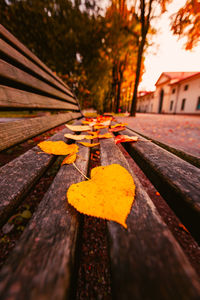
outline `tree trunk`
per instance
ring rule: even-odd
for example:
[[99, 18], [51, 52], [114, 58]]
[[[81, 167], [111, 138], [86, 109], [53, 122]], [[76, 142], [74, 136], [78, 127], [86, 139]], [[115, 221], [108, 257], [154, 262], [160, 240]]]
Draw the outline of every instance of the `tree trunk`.
[[120, 105], [120, 101], [121, 87], [121, 77], [118, 83], [117, 88], [116, 103], [115, 112], [118, 113], [119, 111]]
[[114, 60], [112, 70], [112, 78], [111, 91], [110, 95], [111, 99], [110, 107], [110, 111], [115, 111], [116, 105], [116, 92], [117, 88], [116, 67], [116, 63]]
[[138, 87], [139, 83], [141, 69], [141, 65], [142, 59], [144, 48], [146, 38], [146, 34], [142, 36], [141, 44], [140, 42], [138, 53], [137, 60], [136, 75], [134, 87], [134, 91], [132, 101], [131, 107], [130, 116], [135, 116], [136, 112], [137, 96]]

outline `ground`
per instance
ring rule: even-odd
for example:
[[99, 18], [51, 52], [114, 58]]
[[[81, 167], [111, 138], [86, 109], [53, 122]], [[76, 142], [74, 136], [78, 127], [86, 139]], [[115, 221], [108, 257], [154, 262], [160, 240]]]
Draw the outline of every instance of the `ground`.
[[155, 114], [151, 114], [137, 113], [135, 117], [118, 117], [117, 119], [121, 122], [127, 122], [130, 128], [149, 137], [157, 140], [161, 142], [166, 143], [171, 146], [177, 148], [195, 156], [200, 157], [200, 116], [172, 115]]

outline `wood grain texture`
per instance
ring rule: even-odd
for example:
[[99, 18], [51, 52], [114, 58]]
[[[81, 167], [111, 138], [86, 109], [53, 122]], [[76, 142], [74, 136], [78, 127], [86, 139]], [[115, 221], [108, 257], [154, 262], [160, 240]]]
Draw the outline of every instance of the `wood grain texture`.
[[28, 92], [0, 85], [0, 107], [2, 108], [23, 109], [25, 108], [30, 109], [53, 109], [74, 110], [79, 110], [79, 109], [78, 105], [69, 103], [67, 102], [61, 101], [48, 97], [43, 96], [41, 95]]
[[[19, 157], [13, 160], [1, 168], [0, 169], [0, 226], [2, 226], [8, 219], [11, 215], [13, 211], [21, 202], [24, 197], [34, 184], [41, 176], [49, 166], [54, 160], [55, 156], [43, 153], [37, 145]], [[62, 140], [66, 142], [67, 141], [63, 134], [72, 132], [66, 128], [61, 132], [54, 135], [47, 140], [52, 141], [57, 141]]]
[[[200, 234], [199, 230], [200, 226], [200, 169], [183, 160], [140, 136], [138, 143], [124, 143], [123, 145], [130, 154], [162, 195], [188, 229], [192, 233], [196, 240], [200, 242]], [[133, 132], [127, 129], [122, 133], [128, 135], [133, 135]]]
[[5, 60], [6, 59], [11, 60], [14, 64], [16, 63], [18, 67], [18, 65], [23, 69], [25, 68], [27, 72], [40, 77], [43, 80], [52, 85], [58, 89], [61, 90], [69, 95], [68, 90], [59, 82], [43, 70], [37, 65], [35, 64], [23, 55], [18, 51], [12, 47], [7, 43], [1, 39], [0, 40], [0, 54], [3, 54]]
[[[0, 274], [0, 296], [1, 300], [9, 299], [22, 300], [51, 300], [72, 299], [71, 293], [74, 293], [70, 288], [72, 282], [78, 229], [78, 215], [74, 209], [68, 205], [66, 197], [66, 192], [70, 185], [84, 180], [81, 174], [71, 165], [64, 165], [60, 169], [51, 186], [47, 192], [17, 245]], [[89, 154], [89, 149], [80, 145], [80, 158], [77, 159], [76, 164], [84, 173], [87, 173]]]
[[73, 96], [72, 92], [71, 92], [69, 87], [57, 76], [37, 57], [26, 47], [16, 38], [4, 27], [0, 24], [0, 35], [6, 42], [8, 41], [19, 51], [29, 59], [31, 60], [39, 66], [44, 70], [52, 77], [57, 81], [61, 83], [67, 89], [69, 94], [72, 96]]
[[33, 89], [36, 91], [44, 93], [47, 95], [51, 96], [56, 97], [64, 101], [68, 101], [73, 103], [77, 103], [76, 99], [75, 99], [68, 95], [60, 91], [46, 83], [29, 74], [14, 66], [0, 59], [0, 74], [4, 81], [9, 80], [13, 81], [12, 82], [14, 88], [16, 84], [21, 84], [28, 89]]
[[78, 118], [82, 116], [80, 112], [70, 112], [66, 113], [62, 113], [54, 115], [47, 116], [27, 119], [28, 120], [23, 120], [12, 122], [4, 123], [0, 123], [0, 151], [1, 151], [16, 144], [28, 139], [39, 134], [59, 125], [71, 120]]
[[115, 163], [119, 164], [127, 169], [133, 176], [136, 186], [136, 197], [130, 214], [127, 220], [128, 229], [127, 230], [115, 222], [108, 222], [108, 230], [110, 246], [110, 250], [111, 272], [113, 299], [126, 300], [132, 299], [139, 300], [148, 300], [146, 299], [163, 300], [180, 299], [184, 300], [199, 299], [200, 295], [200, 286], [198, 277], [188, 261], [182, 250], [166, 226], [161, 219], [154, 205], [136, 177], [132, 172], [127, 162], [119, 149], [111, 139], [100, 141], [101, 157], [101, 165], [109, 165]]

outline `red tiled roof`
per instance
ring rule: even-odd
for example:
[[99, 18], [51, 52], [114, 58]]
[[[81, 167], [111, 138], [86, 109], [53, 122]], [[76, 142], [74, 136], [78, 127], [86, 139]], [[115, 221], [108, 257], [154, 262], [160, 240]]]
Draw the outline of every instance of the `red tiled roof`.
[[187, 78], [191, 77], [195, 75], [200, 74], [200, 72], [163, 72], [158, 79], [155, 85], [157, 84], [161, 77], [163, 75], [167, 76], [169, 79], [170, 83], [176, 83]]
[[171, 86], [173, 84], [177, 84], [179, 82], [192, 78], [198, 76], [200, 76], [200, 72], [184, 72], [186, 75], [181, 78], [178, 78], [170, 81]]
[[139, 91], [137, 97], [139, 98], [144, 96], [149, 95], [154, 93], [154, 91]]

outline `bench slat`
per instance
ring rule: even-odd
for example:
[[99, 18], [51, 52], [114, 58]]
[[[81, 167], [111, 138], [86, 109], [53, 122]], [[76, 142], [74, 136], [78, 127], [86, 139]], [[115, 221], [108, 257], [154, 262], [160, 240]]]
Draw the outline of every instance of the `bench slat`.
[[[44, 153], [36, 146], [31, 149], [19, 157], [13, 160], [1, 168], [0, 169], [0, 226], [2, 226], [8, 219], [11, 215], [13, 211], [19, 204], [29, 191], [37, 180], [45, 171], [49, 166], [55, 159], [55, 156]], [[64, 133], [70, 133], [70, 130], [66, 128], [59, 133], [56, 134], [47, 140], [50, 141], [57, 141], [61, 140], [66, 141], [66, 138], [64, 138]]]
[[[72, 299], [70, 285], [73, 281], [73, 271], [78, 230], [78, 215], [73, 208], [67, 204], [66, 191], [71, 184], [84, 180], [81, 174], [71, 165], [64, 165], [60, 169], [51, 186], [44, 197], [28, 226], [25, 230], [18, 244], [12, 253], [7, 263], [2, 270], [0, 274], [0, 290], [1, 300], [12, 298], [16, 300], [55, 300]], [[87, 147], [80, 146], [79, 152], [80, 156], [76, 161], [76, 165], [87, 175], [89, 152]]]
[[51, 84], [55, 87], [61, 90], [65, 93], [69, 94], [67, 89], [57, 81], [39, 67], [32, 62], [15, 49], [12, 47], [7, 43], [1, 39], [0, 40], [0, 53], [1, 53], [7, 58], [10, 60], [10, 59], [18, 64], [22, 67], [23, 70], [25, 67], [27, 72], [32, 74], [32, 72], [34, 77], [34, 74], [39, 75], [41, 79], [50, 83]]
[[0, 24], [0, 36], [6, 41], [8, 41], [24, 55], [35, 63], [48, 73], [53, 78], [64, 86], [69, 94], [72, 96], [73, 96], [72, 92], [71, 92], [69, 87], [58, 77], [37, 57], [26, 47], [16, 38]]
[[81, 113], [77, 112], [71, 113], [73, 112], [69, 112], [67, 113], [62, 113], [55, 115], [41, 117], [26, 119], [28, 120], [23, 120], [12, 122], [4, 123], [0, 123], [0, 151], [1, 151], [16, 144], [28, 139], [39, 134], [59, 125], [71, 120], [78, 118], [82, 116]]
[[136, 131], [129, 127], [126, 128], [130, 129], [133, 132], [139, 135], [140, 136], [144, 137], [144, 138], [149, 140], [155, 144], [168, 151], [174, 154], [182, 159], [199, 168], [200, 168], [200, 158], [199, 158], [196, 156], [192, 155], [189, 153], [179, 149], [175, 148], [170, 145], [159, 141], [149, 137], [145, 135], [140, 132]]
[[[200, 241], [199, 231], [200, 225], [200, 192], [199, 188], [200, 184], [200, 169], [199, 169], [169, 152], [165, 150], [136, 134], [139, 138], [138, 143], [127, 143], [123, 145], [140, 167], [166, 200], [188, 229], [189, 229], [196, 239]], [[132, 131], [127, 129], [122, 133], [128, 135], [133, 135]]]
[[136, 197], [130, 214], [127, 220], [128, 229], [126, 230], [121, 226], [114, 222], [108, 222], [108, 229], [110, 245], [111, 275], [112, 279], [113, 299], [133, 299], [144, 300], [151, 299], [158, 300], [163, 299], [167, 300], [176, 299], [198, 299], [200, 296], [200, 287], [198, 277], [188, 261], [182, 250], [166, 226], [161, 219], [154, 205], [136, 177], [132, 172], [127, 162], [118, 147], [110, 140], [100, 140], [101, 152], [101, 161], [102, 165], [107, 165], [117, 163], [126, 168], [133, 176], [136, 186]]
[[55, 99], [32, 93], [0, 85], [0, 107], [4, 108], [8, 108], [33, 109], [56, 109], [79, 110], [79, 109], [78, 105], [69, 103], [68, 102], [60, 101]]
[[42, 93], [46, 95], [56, 97], [64, 101], [68, 101], [72, 103], [77, 103], [77, 101], [73, 98], [71, 96], [67, 95], [53, 87], [44, 82], [14, 66], [2, 60], [0, 60], [1, 78], [0, 83], [4, 81], [11, 80], [14, 88], [16, 84], [21, 84], [25, 87], [24, 88], [29, 90], [33, 89], [39, 93]]

